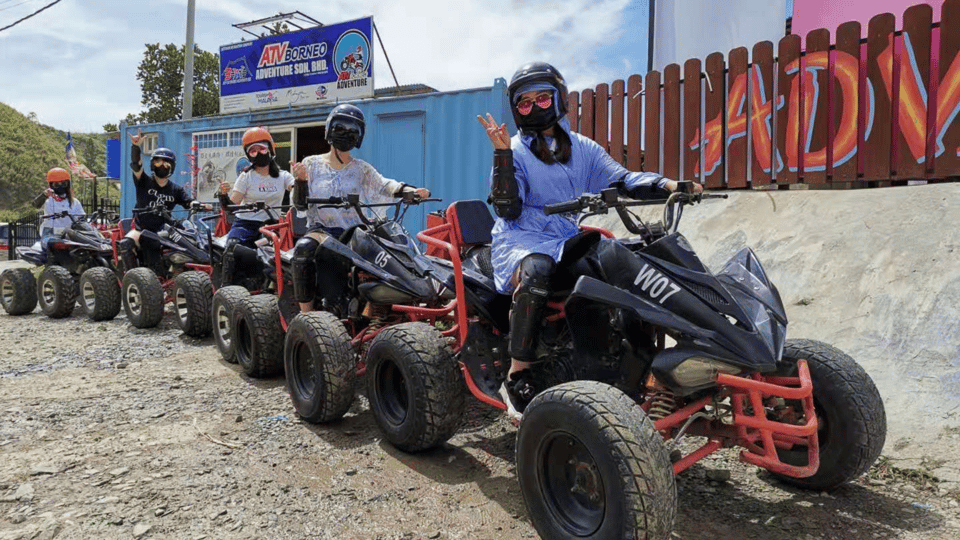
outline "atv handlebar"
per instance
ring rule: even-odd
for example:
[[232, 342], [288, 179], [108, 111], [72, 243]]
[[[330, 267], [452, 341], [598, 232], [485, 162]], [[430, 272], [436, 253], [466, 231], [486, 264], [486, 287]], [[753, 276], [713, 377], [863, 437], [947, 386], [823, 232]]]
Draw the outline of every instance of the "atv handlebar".
[[651, 234], [649, 228], [636, 216], [630, 213], [627, 208], [637, 206], [664, 205], [663, 224], [665, 230], [672, 232], [676, 230], [683, 206], [697, 203], [705, 199], [728, 198], [727, 194], [705, 193], [692, 193], [692, 182], [680, 182], [680, 188], [665, 199], [647, 200], [620, 200], [617, 188], [607, 188], [596, 194], [585, 193], [575, 200], [545, 205], [544, 210], [545, 215], [587, 211], [580, 219], [593, 215], [606, 214], [611, 208], [615, 209], [629, 232], [642, 235]]
[[402, 222], [407, 207], [427, 202], [442, 202], [442, 199], [434, 198], [422, 198], [413, 192], [405, 192], [399, 196], [395, 202], [379, 203], [361, 203], [359, 194], [349, 194], [344, 198], [339, 197], [319, 198], [306, 198], [307, 204], [316, 205], [320, 208], [353, 208], [363, 223], [367, 225], [375, 225], [364, 213], [363, 208], [394, 207], [395, 211], [393, 221]]

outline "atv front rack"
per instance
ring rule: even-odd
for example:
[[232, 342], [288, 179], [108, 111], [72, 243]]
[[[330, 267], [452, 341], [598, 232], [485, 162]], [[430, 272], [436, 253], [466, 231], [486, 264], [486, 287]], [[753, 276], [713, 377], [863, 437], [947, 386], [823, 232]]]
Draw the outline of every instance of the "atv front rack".
[[[700, 423], [691, 431], [709, 438], [704, 445], [674, 463], [674, 474], [679, 473], [720, 448], [738, 445], [744, 448], [739, 455], [741, 460], [782, 475], [800, 478], [812, 476], [819, 468], [818, 422], [813, 402], [813, 387], [807, 362], [801, 359], [797, 365], [797, 377], [765, 377], [759, 374], [743, 377], [719, 374], [717, 380], [720, 400], [729, 397], [733, 411], [732, 424]], [[671, 437], [675, 430], [690, 423], [704, 408], [717, 402], [718, 396], [708, 396], [687, 405], [667, 416], [654, 422], [655, 428], [667, 438]], [[801, 411], [794, 411], [796, 419], [788, 415], [771, 419], [770, 404], [780, 400], [800, 403]], [[807, 465], [795, 465], [782, 462], [777, 450], [790, 450], [798, 447], [806, 447]], [[781, 407], [782, 410], [790, 411], [790, 407]]]

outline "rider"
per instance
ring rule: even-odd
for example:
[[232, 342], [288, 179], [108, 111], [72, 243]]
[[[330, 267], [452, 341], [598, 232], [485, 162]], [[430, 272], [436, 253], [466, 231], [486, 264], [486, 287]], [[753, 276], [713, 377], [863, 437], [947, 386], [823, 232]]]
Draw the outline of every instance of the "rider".
[[299, 210], [307, 209], [308, 233], [295, 244], [292, 262], [294, 289], [301, 312], [313, 311], [318, 269], [323, 270], [323, 278], [320, 282], [322, 296], [327, 307], [334, 308], [346, 284], [346, 274], [336, 269], [341, 266], [328, 246], [337, 241], [347, 229], [361, 223], [354, 209], [307, 207], [306, 198], [345, 197], [350, 194], [359, 194], [362, 201], [373, 202], [398, 197], [403, 193], [413, 192], [421, 198], [430, 197], [429, 189], [415, 187], [384, 177], [369, 163], [351, 156], [351, 149], [360, 148], [365, 132], [365, 122], [363, 112], [353, 105], [342, 104], [333, 108], [327, 117], [325, 138], [332, 148], [328, 153], [308, 157], [291, 167], [297, 181], [294, 188], [294, 204]]
[[[46, 177], [47, 187], [43, 193], [33, 200], [33, 205], [38, 208], [43, 207], [44, 214], [53, 214], [66, 211], [71, 215], [84, 215], [84, 210], [80, 201], [73, 198], [70, 173], [62, 168], [56, 167], [49, 170]], [[71, 218], [66, 216], [57, 218], [45, 218], [41, 224], [41, 245], [45, 255], [50, 254], [50, 244], [59, 238], [65, 228], [69, 228], [71, 224]]]
[[[134, 172], [134, 184], [136, 192], [136, 210], [143, 210], [163, 206], [172, 211], [177, 203], [184, 208], [198, 207], [207, 210], [212, 210], [212, 206], [195, 201], [182, 187], [169, 181], [176, 166], [176, 156], [172, 150], [165, 148], [159, 148], [152, 153], [150, 164], [153, 175], [149, 176], [144, 172], [141, 159], [141, 149], [139, 145], [142, 134], [139, 128], [137, 135], [128, 134], [132, 142], [131, 153], [131, 167]], [[158, 232], [162, 230], [164, 223], [162, 216], [150, 213], [140, 213], [134, 220], [135, 227], [118, 243], [118, 252], [125, 271], [129, 270], [138, 266], [136, 247], [154, 249], [160, 246], [148, 245], [141, 245], [140, 237], [143, 230]]]
[[[580, 232], [574, 215], [545, 215], [543, 206], [575, 199], [585, 193], [594, 193], [611, 186], [617, 186], [621, 194], [633, 198], [660, 198], [677, 189], [678, 183], [655, 173], [630, 172], [614, 160], [594, 141], [572, 131], [567, 117], [567, 86], [559, 71], [545, 62], [532, 62], [521, 66], [513, 76], [508, 87], [510, 105], [519, 132], [511, 138], [504, 124], [498, 125], [490, 114], [478, 117], [495, 148], [490, 199], [498, 216], [493, 230], [492, 259], [498, 292], [514, 295], [510, 316], [509, 354], [512, 360], [508, 376], [499, 393], [511, 416], [516, 419], [539, 390], [529, 368], [537, 359], [538, 334], [549, 295], [561, 283], [570, 287], [578, 276], [611, 265], [622, 245], [600, 238], [598, 233]], [[694, 184], [694, 191], [702, 192], [702, 186]]]
[[[280, 170], [275, 160], [274, 142], [268, 130], [263, 127], [255, 127], [247, 130], [243, 136], [242, 144], [246, 155], [252, 163], [244, 169], [235, 182], [231, 191], [229, 182], [220, 183], [219, 199], [223, 209], [232, 204], [238, 204], [250, 202], [263, 202], [272, 207], [281, 206], [285, 191], [293, 189], [294, 179], [290, 172]], [[238, 243], [251, 248], [255, 247], [254, 243], [260, 236], [259, 230], [269, 218], [266, 210], [248, 210], [238, 212], [228, 235], [222, 265], [221, 283], [225, 286], [232, 283], [236, 267], [235, 248]]]

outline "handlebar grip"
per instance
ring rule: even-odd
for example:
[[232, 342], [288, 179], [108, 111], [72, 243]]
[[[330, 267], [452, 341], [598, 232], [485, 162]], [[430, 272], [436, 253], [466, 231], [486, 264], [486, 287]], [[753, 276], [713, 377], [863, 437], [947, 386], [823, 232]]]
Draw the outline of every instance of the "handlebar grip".
[[704, 199], [724, 199], [728, 198], [728, 195], [726, 194], [706, 193], [702, 193], [701, 196]]
[[581, 202], [577, 200], [545, 205], [544, 212], [546, 215], [550, 215], [575, 211], [579, 212], [582, 208]]
[[331, 197], [327, 198], [307, 198], [306, 201], [307, 204], [340, 204], [344, 202], [343, 198], [339, 197]]

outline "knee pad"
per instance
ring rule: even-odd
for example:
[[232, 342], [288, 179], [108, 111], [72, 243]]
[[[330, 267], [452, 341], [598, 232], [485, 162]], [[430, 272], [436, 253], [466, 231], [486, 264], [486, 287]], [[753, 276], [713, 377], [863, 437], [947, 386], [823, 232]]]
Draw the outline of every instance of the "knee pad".
[[123, 266], [123, 270], [127, 271], [138, 266], [136, 251], [136, 242], [133, 238], [123, 237], [117, 244], [118, 257]]
[[295, 294], [297, 302], [304, 303], [313, 301], [315, 297], [317, 266], [316, 268], [316, 256], [320, 243], [312, 237], [303, 237], [296, 243], [291, 261]]
[[495, 150], [491, 192], [489, 199], [493, 204], [496, 214], [504, 219], [513, 220], [518, 218], [522, 211], [522, 202], [519, 190], [519, 185], [516, 179], [512, 150]]
[[550, 257], [543, 254], [532, 254], [525, 257], [519, 265], [519, 283], [513, 295], [513, 303], [510, 315], [510, 330], [509, 353], [512, 358], [528, 362], [536, 360], [536, 346], [545, 308], [551, 291], [550, 282], [552, 275], [556, 268], [556, 262]]

